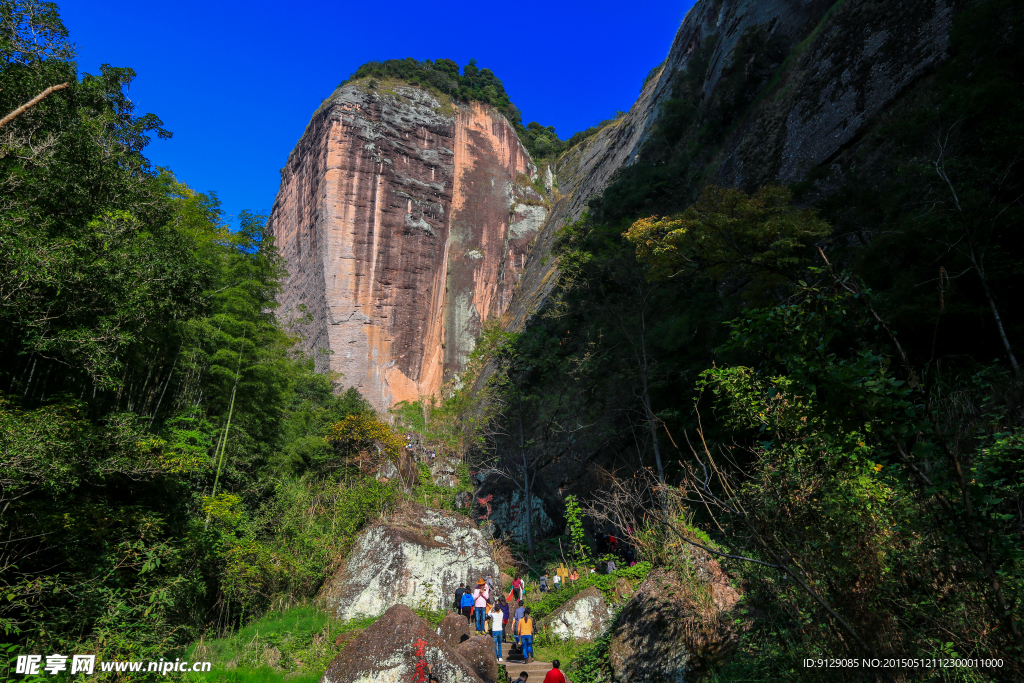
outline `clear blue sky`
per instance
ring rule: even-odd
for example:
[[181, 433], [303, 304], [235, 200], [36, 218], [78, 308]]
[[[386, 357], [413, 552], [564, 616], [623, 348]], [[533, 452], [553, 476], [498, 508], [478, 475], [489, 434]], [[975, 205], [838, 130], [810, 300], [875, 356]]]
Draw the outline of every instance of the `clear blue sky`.
[[636, 98], [644, 75], [667, 56], [675, 32], [693, 0], [655, 1], [639, 4], [604, 1], [491, 3], [487, 2], [383, 1], [337, 2], [302, 0], [286, 3], [182, 0], [172, 3], [141, 0], [58, 0], [63, 18], [78, 49], [78, 70], [96, 73], [102, 63], [133, 68], [139, 76], [128, 92], [140, 113], [151, 112], [161, 117], [174, 138], [151, 143], [147, 154], [156, 164], [170, 167], [180, 179], [199, 191], [216, 191], [231, 217], [242, 209], [269, 212], [279, 185], [279, 171], [319, 103], [363, 62], [393, 58], [452, 59], [462, 66], [471, 58], [495, 72], [527, 121], [553, 125], [562, 138], [628, 108]]

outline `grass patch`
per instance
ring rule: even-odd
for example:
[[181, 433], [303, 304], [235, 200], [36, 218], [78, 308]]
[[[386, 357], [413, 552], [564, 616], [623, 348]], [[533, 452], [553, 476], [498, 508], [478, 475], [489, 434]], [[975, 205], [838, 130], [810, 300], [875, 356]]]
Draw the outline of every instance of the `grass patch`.
[[240, 683], [278, 683], [286, 680], [290, 683], [302, 683], [319, 680], [330, 661], [340, 653], [349, 639], [343, 639], [340, 645], [336, 642], [341, 634], [361, 631], [375, 622], [377, 618], [367, 618], [341, 622], [333, 619], [327, 614], [307, 604], [280, 611], [270, 612], [228, 636], [194, 643], [185, 650], [189, 661], [208, 661], [212, 663], [212, 672], [186, 674], [184, 680], [193, 682]]
[[607, 602], [614, 607], [616, 602], [614, 590], [620, 579], [626, 579], [634, 590], [646, 577], [651, 568], [651, 564], [647, 562], [640, 562], [633, 566], [621, 569], [611, 574], [584, 574], [574, 584], [570, 584], [557, 591], [542, 593], [536, 590], [536, 583], [532, 585], [533, 590], [528, 591], [528, 604], [535, 619], [541, 620], [553, 612], [579, 593], [591, 586], [598, 588], [604, 595]]

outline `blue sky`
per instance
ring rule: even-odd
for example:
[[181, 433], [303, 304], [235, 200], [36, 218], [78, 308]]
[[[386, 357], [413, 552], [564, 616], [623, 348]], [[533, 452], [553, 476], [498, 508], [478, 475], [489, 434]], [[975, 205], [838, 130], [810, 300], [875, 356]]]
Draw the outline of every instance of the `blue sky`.
[[631, 106], [644, 76], [667, 55], [674, 33], [694, 0], [656, 1], [638, 4], [599, 1], [583, 2], [408, 2], [300, 0], [288, 3], [180, 0], [170, 3], [139, 0], [74, 0], [57, 3], [78, 51], [79, 70], [96, 73], [102, 63], [133, 68], [139, 75], [128, 93], [140, 112], [156, 113], [175, 135], [170, 141], [154, 141], [147, 151], [154, 163], [172, 168], [180, 180], [201, 191], [216, 191], [230, 217], [242, 209], [269, 212], [279, 185], [279, 171], [320, 102], [363, 62], [393, 58], [452, 59], [462, 66], [471, 58], [495, 72], [527, 121], [553, 125], [563, 138]]

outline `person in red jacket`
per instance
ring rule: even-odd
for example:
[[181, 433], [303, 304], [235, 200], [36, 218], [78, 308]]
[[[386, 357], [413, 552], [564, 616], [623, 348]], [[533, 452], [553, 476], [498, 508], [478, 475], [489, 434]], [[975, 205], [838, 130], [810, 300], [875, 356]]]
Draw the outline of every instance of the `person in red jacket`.
[[559, 668], [561, 663], [556, 658], [552, 663], [552, 669], [548, 671], [544, 679], [543, 683], [567, 683], [565, 676], [562, 673]]

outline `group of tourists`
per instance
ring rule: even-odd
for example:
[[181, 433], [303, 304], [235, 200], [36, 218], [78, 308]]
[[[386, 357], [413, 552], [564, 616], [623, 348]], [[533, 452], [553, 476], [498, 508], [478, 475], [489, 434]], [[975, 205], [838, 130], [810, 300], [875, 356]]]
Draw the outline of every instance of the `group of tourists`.
[[513, 579], [511, 591], [508, 596], [502, 595], [495, 585], [493, 577], [489, 575], [478, 580], [473, 588], [461, 583], [455, 594], [455, 609], [466, 617], [468, 623], [475, 626], [476, 635], [486, 635], [488, 622], [494, 642], [496, 656], [499, 662], [503, 662], [502, 647], [507, 634], [512, 637], [513, 647], [521, 652], [526, 663], [533, 662], [533, 638], [535, 631], [534, 621], [530, 614], [530, 609], [524, 605], [525, 580], [518, 575]]

